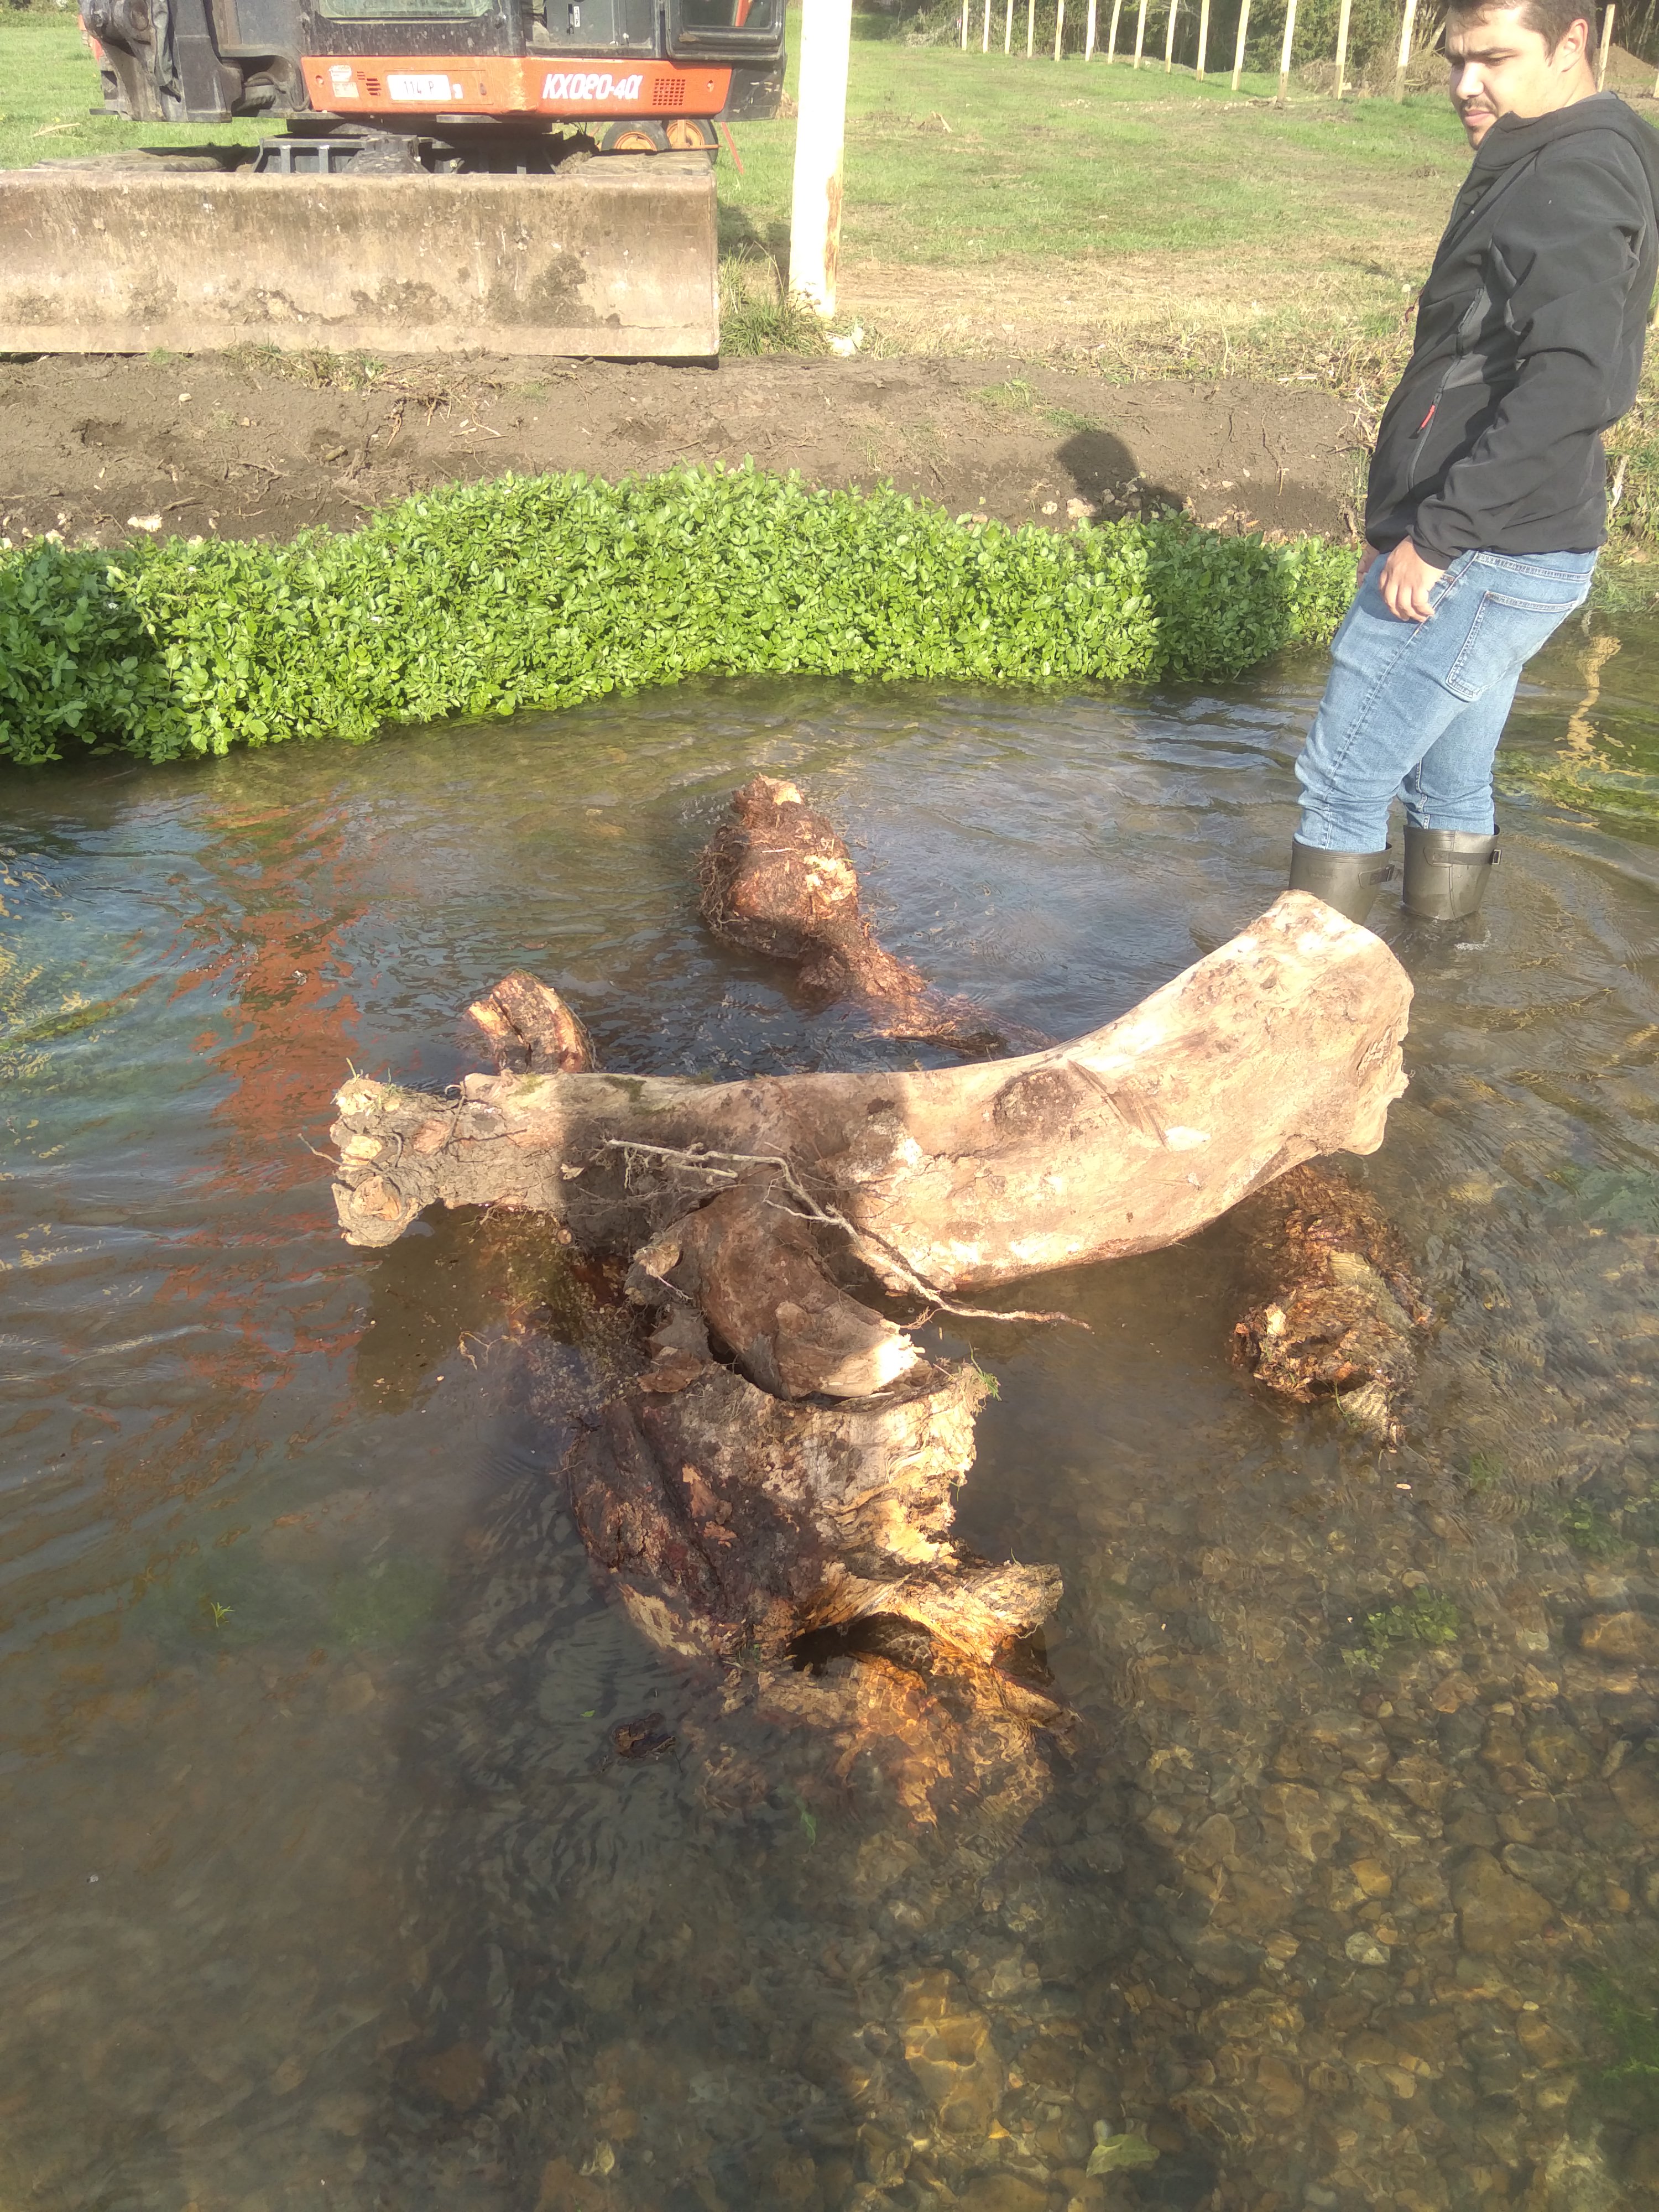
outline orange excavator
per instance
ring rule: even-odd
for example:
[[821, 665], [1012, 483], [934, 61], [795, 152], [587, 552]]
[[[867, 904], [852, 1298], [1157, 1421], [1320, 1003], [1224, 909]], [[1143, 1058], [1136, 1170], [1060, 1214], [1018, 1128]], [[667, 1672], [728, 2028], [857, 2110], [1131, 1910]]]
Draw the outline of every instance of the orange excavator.
[[781, 112], [785, 0], [82, 0], [82, 21], [104, 81], [105, 111], [134, 121], [204, 124], [264, 116], [283, 128], [253, 146], [143, 147], [0, 174], [0, 351], [196, 351], [256, 342], [293, 347], [708, 358], [719, 352], [715, 165], [721, 125]]

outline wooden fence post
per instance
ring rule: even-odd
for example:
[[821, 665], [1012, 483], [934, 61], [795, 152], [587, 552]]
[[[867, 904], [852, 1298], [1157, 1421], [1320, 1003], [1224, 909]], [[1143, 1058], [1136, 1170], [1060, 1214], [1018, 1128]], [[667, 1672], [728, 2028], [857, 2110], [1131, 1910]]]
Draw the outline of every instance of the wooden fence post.
[[789, 290], [827, 318], [835, 313], [842, 199], [842, 164], [853, 0], [804, 0], [800, 38], [800, 64], [791, 220]]
[[1133, 60], [1133, 67], [1138, 70], [1142, 65], [1148, 0], [1139, 0], [1139, 9]]
[[1211, 0], [1200, 0], [1200, 7], [1195, 72], [1195, 80], [1201, 81], [1205, 78]]
[[992, 0], [984, 0], [981, 44], [981, 52], [988, 55], [991, 20]]
[[1393, 97], [1396, 103], [1403, 102], [1405, 97], [1407, 72], [1409, 61], [1417, 9], [1418, 0], [1406, 0]]
[[1028, 0], [1026, 51], [1027, 59], [1033, 58], [1034, 44], [1035, 0]]
[[1113, 0], [1106, 58], [1109, 64], [1115, 62], [1116, 56], [1116, 46], [1123, 0]]
[[1597, 72], [1598, 92], [1604, 89], [1608, 66], [1617, 9], [1614, 5], [1609, 4], [1604, 10]]
[[1166, 33], [1165, 52], [1164, 56], [1166, 74], [1172, 73], [1173, 56], [1180, 0], [1170, 0]]
[[1346, 76], [1347, 53], [1351, 26], [1352, 0], [1341, 0], [1339, 20], [1336, 54], [1336, 79], [1335, 95], [1339, 101], [1346, 97]]
[[1085, 51], [1084, 58], [1087, 61], [1093, 58], [1097, 45], [1098, 0], [1088, 0]]
[[1282, 106], [1286, 104], [1288, 81], [1291, 60], [1297, 6], [1297, 0], [1287, 0], [1285, 29], [1281, 51], [1281, 61], [1277, 104]]
[[1065, 19], [1065, 0], [1057, 0], [1056, 25], [1054, 53], [1054, 60], [1057, 64], [1060, 61]]
[[969, 0], [962, 0], [960, 33], [961, 51], [968, 51]]
[[1238, 94], [1245, 57], [1250, 9], [1250, 0], [1241, 0], [1231, 88], [1233, 94]]
[[1012, 38], [1014, 0], [1006, 0], [1004, 51], [1005, 58], [1008, 58], [1012, 52]]

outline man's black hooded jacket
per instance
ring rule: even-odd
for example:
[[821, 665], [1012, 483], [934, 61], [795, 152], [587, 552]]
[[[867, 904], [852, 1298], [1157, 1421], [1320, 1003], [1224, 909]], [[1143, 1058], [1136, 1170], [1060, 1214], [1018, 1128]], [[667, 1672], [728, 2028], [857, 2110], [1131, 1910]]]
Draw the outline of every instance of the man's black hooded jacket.
[[1601, 434], [1629, 409], [1637, 393], [1647, 319], [1659, 262], [1659, 137], [1613, 95], [1601, 93], [1536, 119], [1502, 116], [1488, 129], [1456, 199], [1420, 300], [1414, 353], [1381, 422], [1367, 495], [1366, 538], [1383, 552], [1407, 536], [1437, 568], [1472, 549], [1510, 554], [1594, 550], [1605, 540], [1606, 470]]

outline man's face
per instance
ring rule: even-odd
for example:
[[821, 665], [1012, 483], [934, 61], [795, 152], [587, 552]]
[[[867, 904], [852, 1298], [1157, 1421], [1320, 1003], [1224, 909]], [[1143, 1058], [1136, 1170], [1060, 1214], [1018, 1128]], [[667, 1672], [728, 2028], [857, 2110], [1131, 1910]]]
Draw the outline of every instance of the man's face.
[[1542, 35], [1525, 25], [1517, 7], [1493, 7], [1477, 15], [1455, 15], [1448, 21], [1444, 46], [1450, 69], [1449, 94], [1471, 145], [1478, 147], [1497, 118], [1504, 113], [1528, 118], [1551, 112], [1583, 95], [1589, 32], [1587, 20], [1574, 22], [1552, 52]]

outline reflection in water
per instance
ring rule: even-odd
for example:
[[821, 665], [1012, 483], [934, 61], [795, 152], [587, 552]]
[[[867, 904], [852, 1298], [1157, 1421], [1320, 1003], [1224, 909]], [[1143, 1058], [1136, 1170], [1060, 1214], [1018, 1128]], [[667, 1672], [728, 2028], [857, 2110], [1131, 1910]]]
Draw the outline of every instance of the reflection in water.
[[[1063, 1560], [1068, 1591], [1046, 1656], [1079, 1724], [1066, 1740], [959, 1718], [898, 1662], [711, 1680], [668, 1665], [594, 1589], [552, 1478], [568, 1437], [543, 1414], [550, 1367], [580, 1401], [589, 1301], [532, 1222], [453, 1216], [374, 1255], [337, 1243], [319, 1146], [348, 1064], [441, 1088], [476, 1060], [461, 1009], [508, 966], [538, 969], [581, 1010], [610, 1066], [714, 1073], [844, 1063], [888, 1052], [845, 1016], [803, 1017], [775, 971], [710, 944], [696, 924], [690, 862], [732, 785], [756, 769], [798, 776], [851, 832], [884, 939], [939, 983], [1059, 1035], [1098, 1024], [1228, 935], [1274, 894], [1291, 821], [1289, 766], [1319, 671], [1217, 696], [1128, 694], [1107, 702], [809, 686], [696, 687], [591, 714], [199, 766], [19, 780], [1, 890], [12, 929], [0, 986], [9, 1116], [0, 1678], [8, 1796], [0, 2203], [131, 2212], [285, 2212], [301, 2204], [516, 2212], [1289, 2205], [1601, 2211], [1659, 2171], [1659, 2104], [1638, 2034], [1659, 1994], [1659, 1423], [1655, 1420], [1655, 848], [1636, 800], [1659, 774], [1653, 629], [1627, 624], [1620, 644], [1576, 630], [1537, 665], [1507, 753], [1506, 863], [1478, 944], [1391, 924], [1418, 987], [1410, 1091], [1365, 1176], [1414, 1251], [1442, 1317], [1401, 1450], [1253, 1396], [1225, 1362], [1243, 1259], [1227, 1222], [1178, 1249], [1045, 1284], [1093, 1333], [974, 1325], [971, 1350], [999, 1378], [959, 1525], [985, 1553]], [[635, 1759], [613, 1731], [656, 1714]]]

